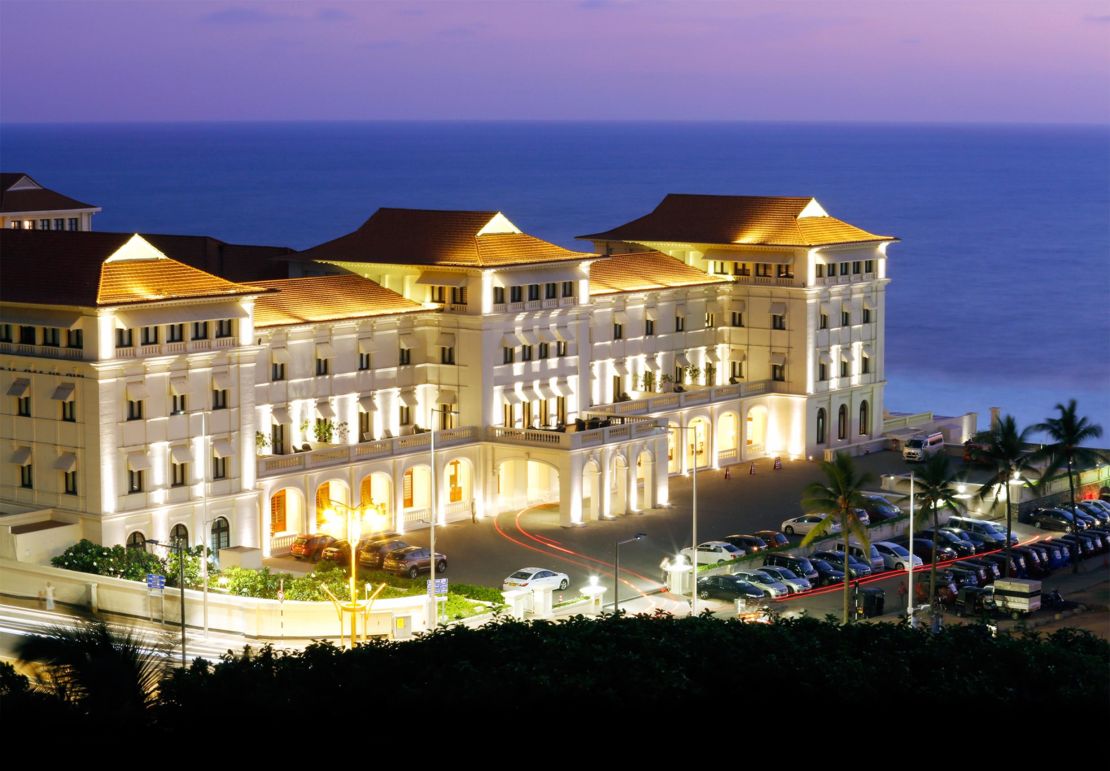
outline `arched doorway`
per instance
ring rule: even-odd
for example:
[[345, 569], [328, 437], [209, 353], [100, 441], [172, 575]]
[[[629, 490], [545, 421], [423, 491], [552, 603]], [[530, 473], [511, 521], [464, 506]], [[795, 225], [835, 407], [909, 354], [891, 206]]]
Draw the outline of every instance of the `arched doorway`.
[[499, 503], [499, 511], [522, 508], [534, 504], [559, 502], [559, 472], [555, 467], [545, 462], [529, 459], [511, 459], [500, 462], [496, 477], [496, 493]]
[[726, 412], [718, 417], [717, 440], [717, 452], [718, 462], [736, 460], [739, 440], [738, 428], [738, 417], [736, 413]]
[[870, 421], [869, 406], [868, 402], [865, 400], [861, 402], [859, 410], [859, 424], [858, 433], [862, 436], [870, 435]]
[[754, 454], [763, 452], [766, 442], [768, 415], [768, 408], [763, 405], [757, 405], [748, 410], [746, 421], [746, 448]]
[[691, 419], [685, 432], [686, 464], [686, 469], [691, 470], [696, 463], [698, 470], [709, 466], [710, 459], [710, 425], [708, 419], [701, 417]]
[[389, 475], [383, 472], [374, 472], [361, 479], [358, 502], [360, 508], [380, 507], [385, 518], [382, 529], [394, 529], [394, 513], [393, 488], [392, 481]]
[[636, 465], [636, 493], [637, 499], [636, 504], [641, 510], [655, 507], [655, 494], [654, 471], [655, 459], [651, 452], [645, 450], [638, 454]]
[[426, 526], [431, 517], [431, 471], [429, 465], [416, 465], [407, 469], [402, 476], [401, 502], [403, 522], [407, 525]]
[[600, 498], [599, 489], [600, 471], [597, 463], [591, 460], [584, 465], [582, 472], [582, 520], [587, 521], [598, 520], [600, 508]]
[[440, 500], [444, 502], [441, 520], [453, 521], [471, 518], [473, 503], [473, 466], [468, 458], [455, 458], [448, 461], [443, 468], [443, 477], [440, 484]]
[[623, 456], [615, 454], [611, 460], [609, 486], [609, 516], [620, 516], [626, 514], [628, 510], [628, 465]]
[[[346, 524], [345, 515], [342, 509], [344, 505], [349, 506], [351, 502], [347, 485], [341, 481], [333, 479], [320, 483], [317, 488], [315, 498], [315, 522], [317, 531], [327, 533], [337, 538], [343, 538], [346, 534]], [[339, 516], [328, 517], [328, 511], [334, 511]], [[333, 501], [342, 505], [337, 507]]]

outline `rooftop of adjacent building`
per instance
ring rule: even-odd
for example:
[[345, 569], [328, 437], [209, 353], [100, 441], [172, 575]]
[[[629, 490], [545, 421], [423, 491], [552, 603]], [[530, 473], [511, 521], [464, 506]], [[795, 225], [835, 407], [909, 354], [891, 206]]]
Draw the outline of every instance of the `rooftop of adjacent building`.
[[257, 328], [362, 318], [391, 314], [409, 313], [427, 310], [424, 306], [380, 285], [375, 282], [357, 275], [330, 275], [252, 282], [253, 286], [277, 291], [259, 297], [255, 306], [254, 320]]
[[639, 243], [678, 242], [698, 244], [803, 247], [898, 240], [892, 236], [876, 235], [830, 216], [813, 197], [724, 196], [718, 195], [668, 194], [651, 213], [607, 231], [580, 236], [581, 239], [627, 241]]
[[45, 188], [28, 175], [21, 172], [1, 172], [0, 177], [0, 214], [73, 210], [100, 210], [94, 205], [81, 202], [52, 190]]
[[595, 254], [572, 251], [523, 233], [499, 211], [462, 211], [380, 208], [356, 231], [298, 253], [302, 259], [344, 263], [359, 262], [424, 266], [443, 266], [473, 268], [492, 268], [594, 258]]

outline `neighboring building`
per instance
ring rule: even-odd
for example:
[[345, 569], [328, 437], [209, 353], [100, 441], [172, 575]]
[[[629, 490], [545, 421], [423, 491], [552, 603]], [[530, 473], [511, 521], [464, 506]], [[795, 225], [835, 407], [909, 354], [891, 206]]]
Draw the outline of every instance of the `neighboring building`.
[[[296, 532], [343, 529], [327, 516], [330, 509], [373, 505], [396, 531], [427, 526], [436, 489], [435, 515], [441, 523], [536, 504], [556, 505], [565, 526], [668, 504], [668, 475], [776, 454], [800, 456], [873, 443], [881, 434], [886, 238], [830, 218], [813, 199], [669, 196], [651, 215], [593, 237], [597, 252], [572, 251], [527, 235], [499, 212], [380, 209], [353, 233], [296, 254], [266, 247], [237, 247], [195, 237], [5, 232], [1, 242], [0, 369], [7, 398], [0, 410], [1, 501], [25, 508], [52, 506], [81, 512], [94, 539], [112, 543], [184, 535], [194, 543], [220, 519], [220, 537], [270, 553], [285, 550]], [[283, 274], [285, 265], [310, 276], [259, 281], [254, 276]], [[245, 248], [248, 258], [229, 262], [226, 256]], [[226, 274], [220, 279], [186, 263]]]
[[43, 187], [25, 173], [0, 173], [0, 228], [43, 230], [87, 231], [92, 230], [92, 216], [102, 210], [98, 207], [84, 203]]

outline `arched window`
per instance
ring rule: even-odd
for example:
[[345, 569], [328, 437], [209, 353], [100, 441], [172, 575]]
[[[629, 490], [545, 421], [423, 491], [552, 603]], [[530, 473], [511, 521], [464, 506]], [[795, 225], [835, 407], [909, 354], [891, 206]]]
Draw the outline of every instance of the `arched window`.
[[213, 553], [218, 554], [219, 549], [230, 547], [230, 529], [228, 520], [224, 517], [219, 517], [212, 521], [210, 539], [210, 548]]
[[172, 529], [170, 535], [170, 542], [175, 546], [179, 545], [187, 548], [189, 544], [189, 539], [187, 527], [182, 524], [177, 524]]
[[824, 444], [826, 441], [826, 412], [823, 408], [819, 408], [817, 412], [816, 423], [816, 444]]
[[847, 438], [848, 420], [848, 410], [846, 405], [841, 405], [838, 414], [838, 440], [844, 440]]
[[126, 542], [126, 546], [129, 548], [145, 549], [146, 540], [144, 534], [138, 531], [135, 531], [128, 535]]
[[867, 400], [861, 402], [859, 413], [859, 435], [866, 435], [870, 433], [869, 426], [869, 406]]

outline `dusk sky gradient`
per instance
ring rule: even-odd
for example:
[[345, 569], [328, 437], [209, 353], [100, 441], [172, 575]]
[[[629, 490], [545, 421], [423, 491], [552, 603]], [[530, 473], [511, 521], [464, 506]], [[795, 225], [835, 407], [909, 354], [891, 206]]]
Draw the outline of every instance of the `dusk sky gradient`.
[[868, 121], [1110, 123], [1110, 1], [1028, 0], [953, 2], [948, 0], [687, 2], [651, 0], [392, 2], [81, 2], [0, 0], [0, 122], [454, 119], [554, 119]]

